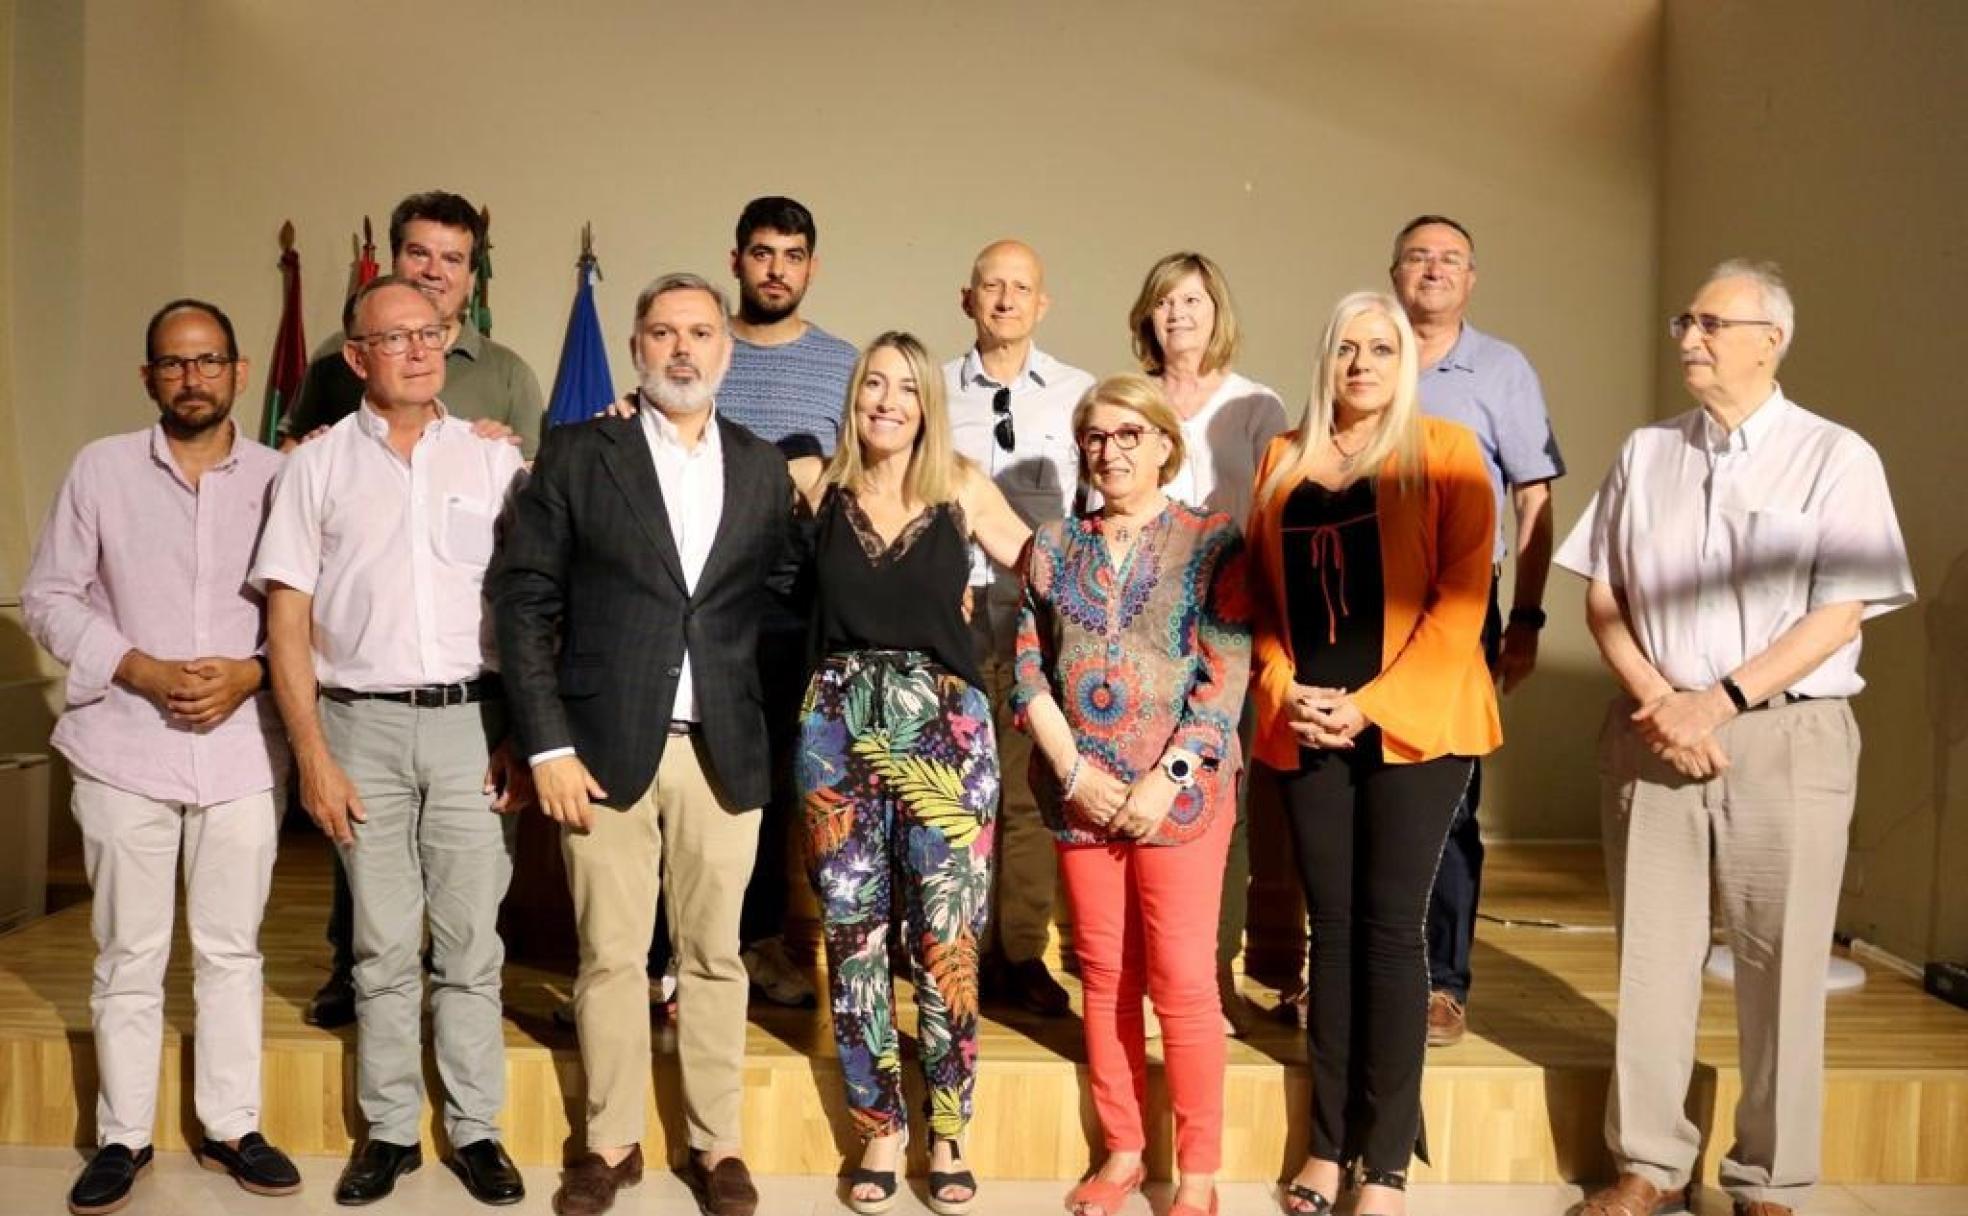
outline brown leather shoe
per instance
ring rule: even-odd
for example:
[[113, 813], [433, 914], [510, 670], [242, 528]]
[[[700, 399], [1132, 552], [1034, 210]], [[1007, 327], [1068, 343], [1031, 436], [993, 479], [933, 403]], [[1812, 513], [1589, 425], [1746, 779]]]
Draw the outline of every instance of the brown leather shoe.
[[1690, 1212], [1688, 1188], [1666, 1194], [1637, 1174], [1627, 1173], [1620, 1176], [1616, 1183], [1591, 1195], [1577, 1211], [1574, 1216], [1656, 1216], [1667, 1213]]
[[561, 1185], [552, 1198], [552, 1209], [559, 1216], [596, 1216], [609, 1210], [620, 1188], [638, 1184], [643, 1176], [644, 1162], [641, 1148], [638, 1143], [618, 1165], [610, 1166], [597, 1152], [584, 1154], [563, 1171]]
[[1466, 1014], [1464, 1005], [1451, 994], [1442, 990], [1434, 990], [1430, 996], [1427, 1020], [1427, 1042], [1430, 1047], [1449, 1046], [1461, 1041], [1466, 1032]]
[[705, 1168], [701, 1155], [692, 1151], [685, 1166], [685, 1179], [695, 1193], [700, 1209], [708, 1216], [755, 1216], [759, 1197], [748, 1170], [742, 1160], [735, 1156], [723, 1158], [714, 1168]]
[[1767, 1201], [1746, 1202], [1737, 1199], [1733, 1204], [1733, 1216], [1794, 1216], [1793, 1208], [1773, 1202]]

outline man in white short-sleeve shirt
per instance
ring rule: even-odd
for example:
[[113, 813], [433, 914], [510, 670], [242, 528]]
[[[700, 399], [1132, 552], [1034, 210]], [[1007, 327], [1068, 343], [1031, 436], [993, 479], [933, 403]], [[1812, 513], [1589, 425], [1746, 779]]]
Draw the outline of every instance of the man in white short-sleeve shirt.
[[366, 285], [356, 298], [345, 356], [366, 386], [358, 410], [288, 456], [251, 578], [268, 593], [269, 645], [277, 700], [294, 748], [305, 810], [341, 850], [353, 892], [359, 1104], [369, 1127], [336, 1186], [337, 1203], [362, 1205], [389, 1194], [398, 1176], [418, 1167], [422, 1104], [422, 944], [427, 919], [431, 940], [432, 1022], [452, 1165], [477, 1200], [516, 1203], [524, 1183], [497, 1138], [504, 1083], [501, 971], [504, 954], [496, 923], [512, 870], [512, 811], [526, 788], [505, 744], [505, 713], [482, 590], [499, 510], [522, 464], [516, 447], [479, 436], [442, 406], [445, 329], [429, 299], [406, 280], [389, 276]]
[[1774, 266], [1732, 260], [1719, 265], [1671, 327], [1696, 409], [1634, 432], [1555, 561], [1589, 580], [1586, 609], [1595, 641], [1624, 690], [1601, 733], [1602, 828], [1621, 954], [1616, 1060], [1606, 1132], [1621, 1177], [1582, 1208], [1583, 1216], [1649, 1216], [1691, 1183], [1700, 1130], [1684, 1115], [1710, 930], [1711, 884], [1734, 957], [1743, 1091], [1720, 1177], [1740, 1216], [1787, 1216], [1806, 1199], [1818, 1173], [1823, 1091], [1824, 984], [1855, 791], [1859, 736], [1846, 700], [1864, 687], [1857, 670], [1861, 622], [1913, 601], [1912, 577], [1879, 457], [1860, 436], [1789, 401], [1774, 378], [1794, 332], [1794, 306]]
[[[978, 253], [959, 301], [976, 332], [974, 347], [943, 366], [954, 445], [958, 453], [986, 471], [1029, 527], [1061, 518], [1072, 511], [1080, 478], [1070, 419], [1080, 398], [1094, 383], [1092, 376], [1037, 349], [1032, 335], [1050, 307], [1043, 262], [1032, 247], [1018, 240], [998, 240]], [[1000, 754], [1001, 798], [984, 982], [988, 994], [1050, 1017], [1069, 1013], [1069, 995], [1050, 974], [1042, 957], [1049, 940], [1057, 879], [1055, 849], [1029, 788], [1030, 742], [1012, 723], [1009, 699], [1020, 590], [1019, 572], [995, 566], [979, 547], [972, 546], [972, 640], [995, 714]]]

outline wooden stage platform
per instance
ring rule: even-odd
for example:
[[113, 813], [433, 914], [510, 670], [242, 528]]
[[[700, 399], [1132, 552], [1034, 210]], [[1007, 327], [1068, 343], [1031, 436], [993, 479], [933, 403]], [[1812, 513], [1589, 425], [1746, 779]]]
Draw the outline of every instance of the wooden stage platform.
[[[1430, 1053], [1424, 1095], [1435, 1165], [1417, 1167], [1417, 1179], [1440, 1182], [1536, 1182], [1597, 1179], [1609, 1168], [1600, 1135], [1613, 1028], [1614, 956], [1599, 858], [1589, 846], [1493, 846], [1486, 877], [1485, 912], [1504, 919], [1560, 921], [1575, 931], [1485, 923], [1479, 936], [1469, 1039]], [[1873, 965], [1865, 989], [1830, 1002], [1824, 1180], [1839, 1183], [1968, 1183], [1968, 1014], [1925, 996], [1911, 979]], [[326, 972], [327, 851], [316, 837], [291, 833], [284, 841], [263, 941], [267, 963], [264, 1131], [295, 1154], [344, 1154], [360, 1124], [353, 1098], [353, 1029], [326, 1033], [303, 1024], [299, 1012]], [[85, 901], [0, 940], [0, 1144], [67, 1145], [92, 1143], [94, 1072], [87, 1000], [92, 949]], [[1085, 1169], [1095, 1142], [1077, 1019], [1048, 1020], [998, 1011], [986, 1025], [969, 1157], [986, 1178], [1069, 1178]], [[746, 1158], [767, 1174], [825, 1174], [840, 1168], [848, 1142], [838, 1071], [822, 1015], [764, 1008], [750, 1022], [745, 1103]], [[550, 1165], [563, 1157], [582, 1098], [577, 1044], [549, 1015], [570, 990], [570, 975], [516, 964], [507, 968], [507, 1145], [521, 1162]], [[1270, 1180], [1297, 1167], [1307, 1132], [1305, 1048], [1297, 1030], [1264, 1018], [1259, 1032], [1230, 1048], [1224, 1174], [1231, 1179]], [[1729, 991], [1712, 985], [1704, 1004], [1693, 1108], [1712, 1145], [1707, 1171], [1726, 1143], [1739, 1084]], [[191, 1013], [189, 958], [181, 924], [169, 978], [158, 1144], [179, 1147], [194, 1124], [188, 1087]], [[682, 1124], [672, 1041], [658, 1033], [652, 1125], [680, 1153]], [[1162, 1173], [1170, 1163], [1165, 1113], [1150, 1154]], [[1274, 991], [1246, 980], [1246, 993], [1261, 1006], [1275, 1004]]]

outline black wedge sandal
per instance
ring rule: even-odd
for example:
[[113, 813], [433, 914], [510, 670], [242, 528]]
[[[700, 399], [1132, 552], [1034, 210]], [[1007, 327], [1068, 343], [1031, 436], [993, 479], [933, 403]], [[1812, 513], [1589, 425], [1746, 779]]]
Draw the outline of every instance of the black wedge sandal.
[[[954, 1161], [961, 1168], [951, 1171], [937, 1171], [932, 1168], [928, 1174], [927, 1198], [930, 1209], [939, 1216], [966, 1216], [970, 1211], [978, 1193], [977, 1181], [973, 1172], [964, 1164], [961, 1147], [955, 1139], [944, 1137], [931, 1137], [930, 1146], [932, 1160], [937, 1139], [945, 1140], [950, 1144]], [[966, 1187], [970, 1194], [960, 1199], [944, 1199], [940, 1193], [947, 1187]]]
[[[1358, 1182], [1361, 1187], [1371, 1185], [1405, 1192], [1407, 1181], [1404, 1173], [1384, 1171], [1362, 1166], [1359, 1171]], [[1362, 1209], [1356, 1216], [1377, 1216]]]
[[[1330, 1216], [1334, 1209], [1332, 1200], [1323, 1194], [1307, 1186], [1293, 1182], [1287, 1182], [1284, 1188], [1287, 1201], [1286, 1211], [1294, 1216]], [[1289, 1206], [1290, 1201], [1296, 1201], [1309, 1205], [1301, 1209]]]
[[[902, 1175], [906, 1167], [908, 1136], [906, 1127], [902, 1133], [894, 1168], [887, 1170], [876, 1170], [858, 1166], [848, 1174], [848, 1207], [864, 1216], [879, 1216], [893, 1207], [899, 1194]], [[863, 1198], [855, 1193], [856, 1188], [868, 1185], [879, 1190], [880, 1194], [874, 1198]]]

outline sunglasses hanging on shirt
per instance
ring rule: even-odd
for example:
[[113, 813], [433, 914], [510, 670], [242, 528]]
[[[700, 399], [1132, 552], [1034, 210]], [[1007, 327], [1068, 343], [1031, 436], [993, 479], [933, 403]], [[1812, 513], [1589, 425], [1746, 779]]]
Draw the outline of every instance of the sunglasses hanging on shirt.
[[1012, 452], [1016, 445], [1016, 435], [1014, 421], [1011, 411], [1011, 389], [1007, 386], [996, 389], [992, 399], [992, 408], [995, 420], [993, 432], [997, 445], [1006, 452]]

